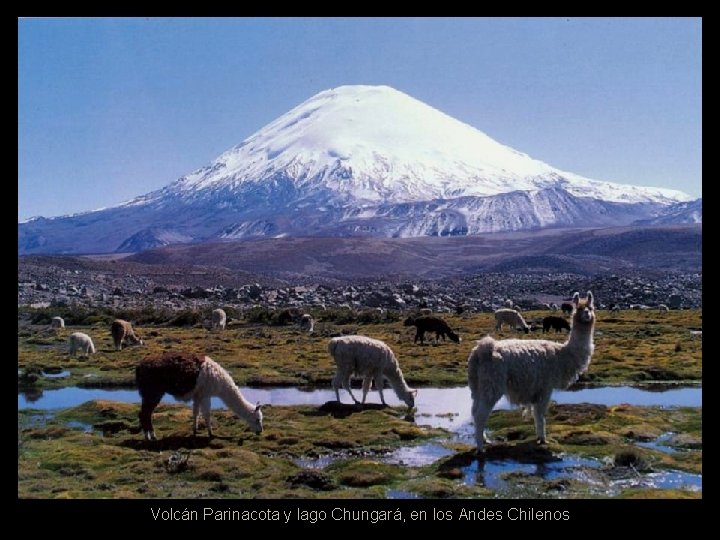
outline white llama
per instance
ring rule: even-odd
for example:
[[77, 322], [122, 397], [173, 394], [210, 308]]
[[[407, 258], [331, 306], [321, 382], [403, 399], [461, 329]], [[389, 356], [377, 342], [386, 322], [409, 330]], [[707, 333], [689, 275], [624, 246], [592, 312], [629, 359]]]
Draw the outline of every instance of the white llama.
[[594, 348], [593, 337], [595, 318], [593, 295], [588, 291], [586, 301], [580, 301], [578, 292], [574, 294], [573, 303], [572, 329], [566, 342], [562, 343], [544, 340], [495, 340], [489, 336], [482, 339], [471, 352], [468, 361], [468, 379], [473, 401], [472, 414], [474, 419], [477, 450], [481, 451], [485, 437], [484, 429], [493, 407], [504, 394], [512, 404], [532, 406], [537, 437], [540, 443], [546, 443], [545, 414], [553, 389], [566, 389], [582, 373], [588, 368]]
[[227, 316], [226, 318], [226, 313], [222, 308], [217, 308], [212, 311], [211, 315], [211, 319], [212, 329], [224, 330], [226, 326]]
[[211, 421], [211, 396], [217, 396], [238, 416], [248, 423], [252, 431], [259, 434], [263, 431], [263, 417], [260, 404], [254, 405], [245, 399], [227, 371], [209, 357], [201, 357], [191, 353], [179, 352], [166, 352], [161, 354], [147, 357], [140, 362], [136, 369], [136, 381], [142, 402], [139, 418], [146, 440], [156, 439], [152, 423], [152, 414], [165, 393], [169, 393], [177, 399], [184, 401], [193, 400], [193, 434], [197, 435], [198, 417], [201, 410], [210, 437], [213, 436]]
[[405, 402], [409, 408], [414, 407], [417, 390], [410, 389], [405, 381], [397, 360], [393, 352], [384, 342], [364, 336], [353, 335], [333, 338], [329, 341], [328, 350], [337, 365], [337, 372], [331, 384], [340, 403], [339, 390], [341, 386], [350, 394], [355, 403], [359, 403], [350, 389], [350, 379], [353, 374], [363, 377], [363, 394], [362, 403], [366, 402], [366, 397], [373, 379], [383, 404], [386, 405], [383, 394], [384, 378], [389, 381], [399, 399]]
[[515, 329], [520, 328], [526, 332], [524, 333], [529, 333], [530, 329], [520, 313], [516, 310], [507, 308], [501, 308], [495, 311], [496, 331], [501, 331], [502, 325], [505, 324]]
[[81, 332], [75, 332], [70, 335], [68, 340], [69, 354], [71, 356], [75, 356], [78, 351], [87, 356], [96, 352], [95, 347], [89, 335]]

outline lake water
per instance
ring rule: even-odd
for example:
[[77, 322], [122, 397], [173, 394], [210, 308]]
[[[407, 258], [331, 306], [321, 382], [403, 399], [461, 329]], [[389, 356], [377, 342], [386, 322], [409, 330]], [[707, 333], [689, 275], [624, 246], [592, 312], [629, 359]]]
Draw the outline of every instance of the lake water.
[[[698, 407], [702, 405], [702, 387], [678, 388], [659, 392], [624, 386], [584, 389], [573, 391], [556, 391], [551, 398], [558, 403], [592, 403], [610, 406], [623, 403], [641, 406], [685, 406]], [[416, 422], [457, 431], [471, 422], [471, 397], [468, 387], [447, 388], [421, 388], [416, 399]], [[62, 389], [47, 390], [35, 395], [18, 393], [18, 409], [28, 408], [50, 410], [77, 406], [89, 400], [106, 400], [130, 403], [140, 403], [140, 398], [137, 390], [94, 389], [90, 388], [67, 387]], [[298, 388], [255, 388], [241, 387], [241, 392], [249, 401], [272, 405], [320, 405], [336, 399], [333, 390], [305, 390]], [[389, 388], [384, 394], [389, 405], [402, 405]], [[368, 403], [376, 403], [380, 400], [376, 391], [368, 393]], [[509, 409], [511, 405], [503, 398], [496, 404], [496, 409]], [[217, 398], [212, 398], [212, 408], [225, 408], [224, 404]], [[178, 403], [172, 396], [166, 395], [163, 399], [163, 403]], [[341, 400], [347, 403], [351, 401], [345, 392], [341, 391]]]

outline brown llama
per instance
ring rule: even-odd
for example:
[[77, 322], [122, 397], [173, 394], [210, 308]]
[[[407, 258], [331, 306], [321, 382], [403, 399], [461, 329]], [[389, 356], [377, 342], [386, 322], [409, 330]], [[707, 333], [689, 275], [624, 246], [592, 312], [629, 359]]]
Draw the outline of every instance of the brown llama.
[[128, 343], [133, 344], [144, 345], [143, 340], [139, 336], [135, 334], [131, 324], [127, 321], [120, 319], [115, 319], [111, 325], [111, 333], [115, 349], [118, 351], [122, 350], [123, 343]]
[[159, 355], [149, 356], [142, 360], [136, 368], [136, 381], [142, 401], [139, 417], [141, 426], [146, 439], [152, 440], [156, 439], [152, 423], [152, 414], [166, 392], [182, 401], [193, 400], [193, 434], [197, 435], [198, 417], [201, 410], [210, 437], [213, 436], [210, 413], [212, 396], [217, 396], [238, 416], [247, 422], [254, 433], [261, 433], [263, 429], [261, 404], [254, 405], [245, 399], [227, 371], [209, 357], [202, 357], [188, 352], [166, 352]]

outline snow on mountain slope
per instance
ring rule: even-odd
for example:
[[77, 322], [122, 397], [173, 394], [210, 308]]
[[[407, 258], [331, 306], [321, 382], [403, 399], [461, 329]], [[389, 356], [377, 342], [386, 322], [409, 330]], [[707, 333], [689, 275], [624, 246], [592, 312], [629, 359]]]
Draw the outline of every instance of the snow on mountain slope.
[[648, 220], [640, 220], [636, 223], [640, 225], [651, 224], [698, 224], [702, 223], [702, 197], [693, 201], [677, 203], [663, 208], [657, 216]]
[[[186, 176], [156, 195], [161, 198], [169, 193], [191, 195], [205, 190], [236, 189], [246, 182], [263, 182], [278, 176], [292, 178], [297, 188], [323, 187], [365, 203], [411, 202], [467, 196], [485, 196], [511, 192], [561, 187], [573, 195], [617, 202], [652, 202], [669, 203], [690, 199], [685, 194], [674, 190], [623, 185], [597, 181], [561, 171], [495, 141], [480, 131], [445, 114], [403, 93], [386, 86], [344, 86], [321, 92], [264, 127], [239, 145], [225, 152], [209, 165]], [[148, 203], [148, 197], [140, 197], [129, 204]]]
[[491, 232], [545, 228], [628, 224], [657, 217], [669, 205], [691, 199], [681, 191], [624, 185], [592, 180], [557, 169], [499, 143], [479, 131], [403, 93], [385, 86], [345, 86], [321, 92], [289, 111], [210, 163], [161, 189], [111, 208], [57, 218], [37, 218], [18, 225], [18, 253], [93, 253], [113, 251], [136, 251], [167, 244], [254, 237], [362, 235], [392, 237], [467, 235]]

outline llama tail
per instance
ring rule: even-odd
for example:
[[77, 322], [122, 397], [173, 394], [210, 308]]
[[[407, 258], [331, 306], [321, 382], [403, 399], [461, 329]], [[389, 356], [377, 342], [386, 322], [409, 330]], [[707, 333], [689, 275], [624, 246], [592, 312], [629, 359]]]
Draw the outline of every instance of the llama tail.
[[335, 353], [338, 343], [335, 339], [331, 339], [328, 344], [328, 351], [330, 355], [334, 358], [335, 357]]
[[479, 375], [481, 364], [492, 361], [495, 340], [491, 336], [487, 336], [479, 341], [477, 345], [472, 351], [468, 360], [468, 381], [472, 397], [475, 398], [476, 393], [479, 389], [480, 380]]

